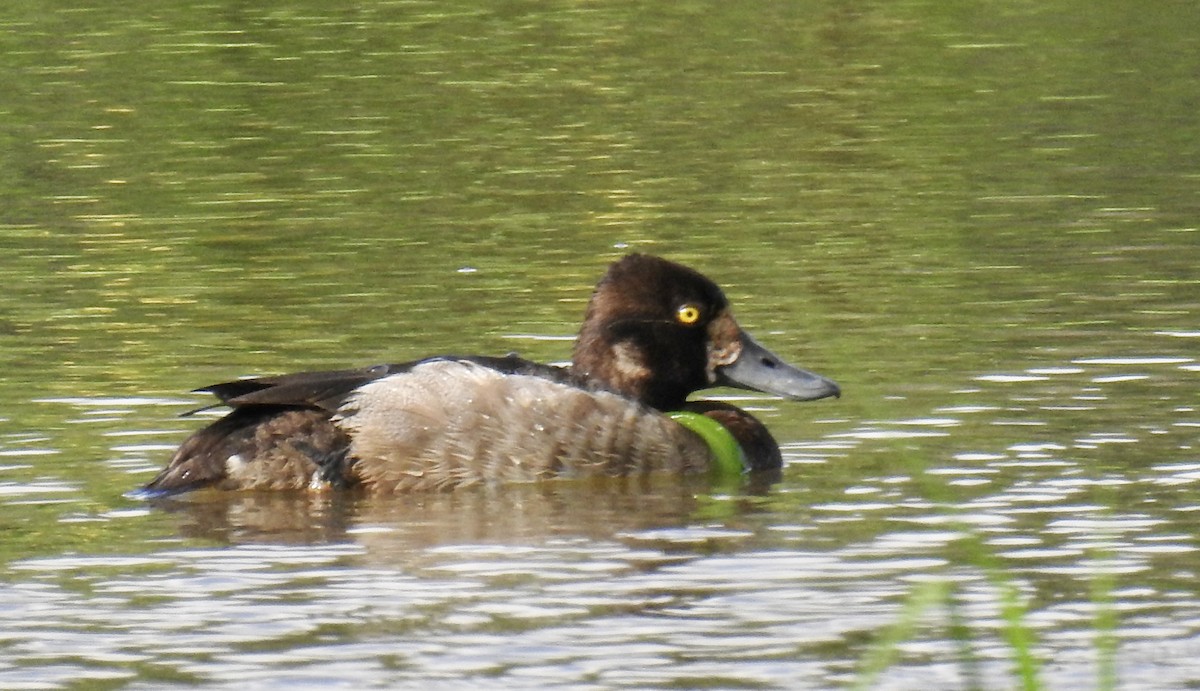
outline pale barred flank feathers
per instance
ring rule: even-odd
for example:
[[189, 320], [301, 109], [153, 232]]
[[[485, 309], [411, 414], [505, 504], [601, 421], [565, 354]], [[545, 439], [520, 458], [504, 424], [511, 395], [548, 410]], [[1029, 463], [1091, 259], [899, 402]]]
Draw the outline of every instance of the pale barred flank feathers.
[[470, 362], [442, 360], [421, 364], [406, 373], [389, 376], [364, 385], [343, 406], [334, 420], [351, 436], [352, 475], [366, 486], [379, 491], [442, 490], [482, 483], [528, 482], [557, 476], [620, 475], [659, 470], [691, 473], [709, 467], [709, 451], [701, 440], [666, 417], [633, 401], [609, 393], [588, 391], [532, 376], [505, 374]]

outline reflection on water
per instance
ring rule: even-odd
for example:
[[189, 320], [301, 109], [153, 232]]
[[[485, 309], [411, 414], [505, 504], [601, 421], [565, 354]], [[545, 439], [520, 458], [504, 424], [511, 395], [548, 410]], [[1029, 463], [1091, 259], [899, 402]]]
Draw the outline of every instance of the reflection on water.
[[684, 524], [698, 507], [697, 493], [712, 489], [706, 479], [647, 478], [588, 482], [567, 481], [529, 486], [501, 487], [453, 493], [421, 493], [390, 498], [342, 492], [316, 495], [277, 492], [257, 493], [202, 492], [151, 501], [153, 507], [177, 517], [181, 535], [239, 543], [268, 541], [301, 543], [353, 540], [405, 551], [448, 542], [540, 541], [557, 536], [608, 537], [621, 532], [650, 526]]

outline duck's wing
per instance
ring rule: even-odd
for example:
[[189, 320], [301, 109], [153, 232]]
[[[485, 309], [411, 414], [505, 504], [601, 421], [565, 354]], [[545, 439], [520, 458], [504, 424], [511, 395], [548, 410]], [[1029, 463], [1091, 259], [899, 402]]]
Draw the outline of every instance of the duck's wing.
[[561, 382], [569, 380], [569, 374], [566, 369], [534, 362], [512, 355], [500, 357], [443, 355], [397, 364], [382, 364], [361, 368], [297, 373], [277, 376], [243, 379], [206, 386], [195, 391], [212, 393], [223, 404], [236, 409], [254, 406], [313, 408], [332, 413], [337, 411], [352, 393], [367, 383], [385, 377], [409, 372], [418, 365], [438, 360], [466, 361], [506, 374], [522, 374], [542, 377]]
[[210, 385], [196, 390], [213, 394], [224, 404], [235, 409], [253, 406], [281, 406], [315, 408], [333, 412], [352, 391], [368, 382], [391, 374], [405, 371], [412, 364], [390, 365], [385, 364], [353, 369], [296, 373], [278, 376], [243, 379]]
[[545, 380], [564, 382], [570, 377], [566, 369], [539, 364], [516, 357], [465, 357], [444, 356], [403, 363], [342, 370], [320, 371], [231, 381], [197, 389], [211, 393], [233, 410], [188, 437], [161, 473], [144, 488], [144, 497], [172, 493], [213, 485], [236, 489], [300, 489], [318, 480], [338, 486], [352, 481], [344, 475], [348, 468], [346, 453], [350, 440], [333, 418], [347, 400], [376, 380], [392, 377], [404, 378], [417, 366], [435, 361], [469, 362], [500, 374], [525, 374]]

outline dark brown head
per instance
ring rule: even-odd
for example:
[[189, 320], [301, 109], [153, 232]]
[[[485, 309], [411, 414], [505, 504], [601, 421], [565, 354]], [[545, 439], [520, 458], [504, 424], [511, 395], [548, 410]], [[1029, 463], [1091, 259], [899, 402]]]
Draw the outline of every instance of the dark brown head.
[[717, 385], [738, 386], [805, 401], [840, 394], [832, 381], [789, 365], [759, 345], [737, 326], [723, 292], [711, 281], [692, 269], [654, 256], [634, 254], [615, 262], [594, 290], [573, 355], [573, 373], [582, 380], [638, 400], [660, 410], [678, 410], [691, 392]]

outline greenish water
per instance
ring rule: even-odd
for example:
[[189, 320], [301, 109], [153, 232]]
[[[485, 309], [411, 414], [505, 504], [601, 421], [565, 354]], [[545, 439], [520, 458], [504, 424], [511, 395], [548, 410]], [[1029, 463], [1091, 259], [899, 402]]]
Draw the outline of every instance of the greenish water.
[[[780, 3], [370, 2], [354, 6], [160, 3], [152, 8], [10, 2], [0, 12], [0, 359], [0, 550], [7, 605], [0, 609], [0, 685], [6, 688], [228, 686], [732, 687], [827, 688], [845, 684], [915, 584], [942, 577], [960, 584], [988, 689], [1011, 680], [995, 590], [959, 538], [974, 532], [1026, 597], [1045, 683], [1054, 688], [1090, 687], [1097, 678], [1095, 583], [1111, 577], [1121, 688], [1170, 689], [1199, 685], [1196, 511], [1200, 506], [1199, 281], [1200, 17], [1190, 3], [859, 3], [815, 1]], [[750, 401], [785, 447], [784, 481], [762, 492], [664, 480], [628, 486], [559, 486], [395, 499], [234, 497], [152, 507], [122, 496], [149, 478], [198, 419], [175, 417], [201, 400], [183, 392], [233, 376], [398, 361], [445, 350], [564, 360], [591, 287], [608, 262], [628, 251], [652, 251], [696, 266], [724, 285], [742, 323], [773, 350], [842, 383], [844, 398], [808, 404]], [[879, 681], [884, 688], [961, 688], [968, 684], [945, 618], [931, 617]]]

